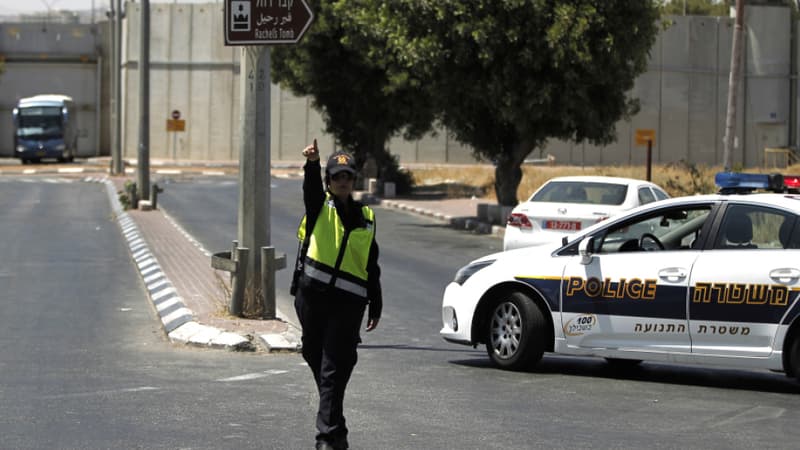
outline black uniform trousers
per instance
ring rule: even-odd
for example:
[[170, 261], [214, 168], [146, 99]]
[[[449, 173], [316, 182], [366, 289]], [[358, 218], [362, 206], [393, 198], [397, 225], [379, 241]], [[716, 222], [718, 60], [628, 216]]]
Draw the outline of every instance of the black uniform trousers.
[[316, 424], [318, 429], [317, 440], [324, 440], [339, 448], [347, 448], [347, 429], [343, 412], [343, 405], [345, 390], [357, 360], [357, 347], [360, 341], [359, 331], [366, 307], [365, 303], [340, 298], [328, 292], [318, 292], [311, 288], [300, 287], [295, 298], [295, 309], [302, 328], [302, 354], [312, 371], [319, 393], [319, 405]]

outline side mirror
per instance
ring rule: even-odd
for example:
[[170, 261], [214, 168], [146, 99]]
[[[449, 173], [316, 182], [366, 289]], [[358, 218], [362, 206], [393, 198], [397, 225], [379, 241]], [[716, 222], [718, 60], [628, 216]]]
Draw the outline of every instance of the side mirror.
[[579, 254], [581, 257], [581, 264], [588, 265], [593, 259], [592, 255], [594, 244], [594, 236], [590, 236], [583, 239], [579, 244]]

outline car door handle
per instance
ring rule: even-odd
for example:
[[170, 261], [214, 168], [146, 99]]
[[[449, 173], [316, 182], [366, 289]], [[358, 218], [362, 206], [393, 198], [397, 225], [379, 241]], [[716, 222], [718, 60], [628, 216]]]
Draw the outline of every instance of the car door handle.
[[800, 270], [793, 268], [781, 268], [777, 269], [770, 270], [769, 276], [777, 282], [784, 283], [789, 283], [800, 278]]
[[685, 269], [677, 267], [672, 267], [659, 270], [658, 274], [660, 278], [670, 282], [677, 282], [682, 280], [687, 277], [687, 273]]

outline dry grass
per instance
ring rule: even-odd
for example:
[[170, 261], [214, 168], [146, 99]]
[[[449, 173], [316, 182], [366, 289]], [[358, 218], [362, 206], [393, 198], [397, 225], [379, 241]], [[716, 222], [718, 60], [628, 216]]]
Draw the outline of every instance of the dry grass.
[[[410, 170], [417, 187], [439, 185], [450, 186], [447, 190], [447, 197], [459, 197], [475, 195], [482, 198], [495, 199], [494, 183], [495, 175], [493, 165], [467, 165], [463, 166], [435, 166], [415, 168]], [[683, 163], [662, 165], [653, 165], [651, 172], [653, 182], [663, 188], [672, 196], [681, 196], [715, 192], [714, 174], [722, 170], [720, 166], [713, 167], [688, 165]], [[612, 166], [590, 167], [566, 166], [523, 166], [523, 178], [518, 189], [517, 198], [521, 201], [525, 200], [546, 181], [554, 177], [574, 175], [591, 175], [612, 176], [641, 179], [646, 179], [646, 166]], [[771, 173], [788, 169], [747, 169], [748, 172]]]

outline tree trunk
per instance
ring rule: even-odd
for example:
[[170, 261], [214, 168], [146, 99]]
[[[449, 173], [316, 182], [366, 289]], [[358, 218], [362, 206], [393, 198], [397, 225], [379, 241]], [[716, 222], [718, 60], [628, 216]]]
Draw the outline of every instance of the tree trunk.
[[515, 206], [518, 204], [517, 193], [522, 177], [522, 172], [521, 165], [526, 157], [533, 148], [523, 143], [515, 143], [512, 148], [502, 153], [496, 160], [495, 177], [495, 191], [498, 204], [505, 206]]

